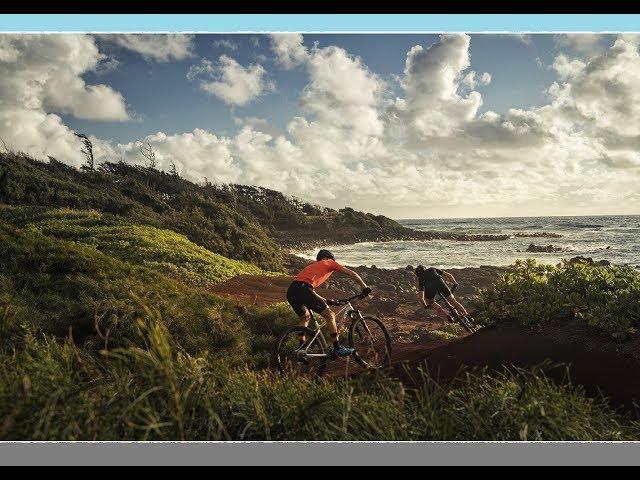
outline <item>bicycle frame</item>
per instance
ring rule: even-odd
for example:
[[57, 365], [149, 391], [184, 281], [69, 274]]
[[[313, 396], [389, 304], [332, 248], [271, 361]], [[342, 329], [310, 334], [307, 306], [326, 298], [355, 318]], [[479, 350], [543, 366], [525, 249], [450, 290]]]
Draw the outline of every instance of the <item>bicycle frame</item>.
[[[309, 348], [320, 336], [326, 345], [326, 340], [322, 332], [322, 327], [326, 326], [326, 322], [320, 323], [312, 311], [310, 311], [311, 321], [313, 326], [311, 330], [315, 330], [315, 333], [311, 340], [307, 340], [304, 344], [305, 348], [297, 350], [304, 354], [306, 358], [328, 358], [332, 356], [328, 354], [318, 354], [308, 353]], [[363, 318], [361, 312], [357, 309], [354, 308], [351, 302], [347, 302], [336, 314], [336, 325], [339, 329], [348, 319], [353, 321], [353, 317], [357, 317], [359, 319]], [[367, 333], [371, 334], [368, 326], [364, 323]]]
[[[452, 314], [455, 313], [459, 315], [459, 313], [451, 303], [440, 293], [438, 293], [437, 296], [442, 301], [445, 303], [448, 309]], [[433, 301], [439, 305], [440, 305], [437, 301]]]

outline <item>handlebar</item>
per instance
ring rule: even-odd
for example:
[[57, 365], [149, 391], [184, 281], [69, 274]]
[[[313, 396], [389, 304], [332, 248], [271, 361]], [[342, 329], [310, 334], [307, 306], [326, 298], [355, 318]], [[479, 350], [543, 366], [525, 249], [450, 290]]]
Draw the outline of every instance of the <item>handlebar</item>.
[[326, 301], [328, 306], [343, 306], [352, 301], [358, 299], [363, 299], [362, 294], [357, 294], [353, 296], [345, 299], [327, 299]]

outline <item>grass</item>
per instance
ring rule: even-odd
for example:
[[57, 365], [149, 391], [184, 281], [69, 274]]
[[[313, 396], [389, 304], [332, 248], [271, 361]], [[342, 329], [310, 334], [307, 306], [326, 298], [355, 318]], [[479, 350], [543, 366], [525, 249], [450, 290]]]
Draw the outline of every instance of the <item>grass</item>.
[[[507, 370], [498, 375], [471, 371], [444, 385], [418, 372], [410, 389], [383, 374], [365, 374], [352, 379], [283, 378], [266, 368], [275, 339], [297, 320], [286, 303], [263, 308], [242, 306], [207, 293], [206, 286], [239, 274], [264, 274], [280, 269], [280, 251], [256, 219], [263, 218], [275, 229], [281, 204], [290, 223], [303, 226], [351, 223], [362, 231], [394, 229], [384, 218], [374, 218], [349, 210], [331, 212], [287, 199], [277, 192], [236, 186], [225, 189], [197, 185], [148, 169], [109, 163], [102, 172], [79, 172], [56, 162], [45, 164], [5, 153], [0, 158], [0, 201], [13, 204], [0, 209], [0, 440], [634, 440], [640, 437], [640, 425], [612, 410], [604, 400], [587, 397], [581, 387], [551, 382], [540, 371]], [[571, 315], [614, 333], [632, 334], [638, 324], [638, 274], [628, 269], [596, 269], [583, 265], [548, 267], [527, 263], [481, 295], [485, 321], [518, 319], [525, 324]], [[457, 334], [453, 326], [434, 333], [446, 339]]]
[[[250, 363], [256, 350], [253, 346], [273, 339], [293, 315], [276, 309], [249, 309], [219, 298], [201, 289], [188, 286], [145, 265], [137, 265], [99, 251], [94, 246], [48, 236], [37, 229], [23, 229], [0, 223], [0, 297], [0, 306], [6, 309], [11, 322], [5, 322], [4, 329], [14, 326], [3, 339], [11, 340], [16, 331], [24, 328], [64, 338], [71, 333], [76, 341], [115, 346], [125, 343], [134, 336], [137, 323], [152, 315], [161, 317], [171, 334], [180, 339], [180, 346], [190, 353], [208, 354], [237, 363]], [[263, 326], [267, 318], [271, 331]], [[273, 318], [282, 315], [282, 320]], [[259, 356], [265, 361], [262, 351]]]
[[103, 164], [98, 172], [79, 171], [52, 158], [48, 163], [38, 161], [23, 155], [0, 152], [0, 202], [16, 206], [45, 207], [51, 209], [67, 208], [76, 209], [91, 209], [125, 218], [137, 225], [144, 225], [180, 233], [196, 244], [228, 258], [246, 261], [266, 269], [277, 270], [281, 268], [281, 250], [257, 222], [233, 206], [206, 192], [205, 188], [175, 176], [151, 169], [123, 164]]
[[100, 252], [133, 264], [146, 266], [175, 278], [197, 285], [204, 286], [221, 282], [239, 275], [267, 275], [272, 274], [248, 262], [229, 259], [195, 244], [183, 235], [171, 231], [143, 225], [137, 225], [120, 217], [93, 211], [82, 211], [66, 209], [47, 210], [21, 207], [17, 208], [6, 207], [0, 209], [0, 217], [12, 221], [30, 231], [38, 232], [51, 237], [80, 243], [94, 248]]
[[506, 371], [500, 376], [488, 376], [480, 372], [468, 373], [450, 385], [438, 385], [425, 375], [420, 376], [417, 389], [406, 389], [399, 383], [382, 376], [363, 376], [354, 380], [313, 380], [301, 378], [283, 378], [271, 372], [229, 367], [226, 363], [189, 353], [181, 349], [160, 319], [151, 317], [137, 328], [139, 337], [132, 345], [98, 353], [63, 340], [24, 333], [19, 348], [0, 348], [0, 439], [11, 440], [399, 440], [621, 440], [638, 438], [638, 424], [625, 422], [603, 402], [585, 397], [581, 389], [570, 385], [557, 385], [540, 374], [520, 370]]

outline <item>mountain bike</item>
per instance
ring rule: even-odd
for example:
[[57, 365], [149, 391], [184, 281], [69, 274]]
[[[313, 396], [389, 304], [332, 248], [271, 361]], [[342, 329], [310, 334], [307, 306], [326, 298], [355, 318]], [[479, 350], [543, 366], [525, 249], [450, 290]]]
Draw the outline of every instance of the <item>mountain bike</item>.
[[[445, 307], [448, 311], [451, 317], [467, 331], [472, 334], [476, 332], [478, 328], [475, 323], [473, 319], [460, 313], [440, 292], [436, 295], [445, 303]], [[457, 285], [454, 285], [451, 290], [453, 294], [457, 289]]]
[[[322, 329], [326, 324], [323, 318], [319, 320], [311, 311], [311, 319], [308, 327], [299, 326], [290, 328], [281, 338], [278, 342], [274, 357], [274, 362], [279, 371], [283, 374], [295, 374], [320, 376], [324, 373], [328, 361], [332, 361], [337, 359], [330, 344], [322, 333]], [[340, 300], [327, 300], [327, 305], [344, 307], [336, 314], [336, 323], [340, 332], [342, 326], [348, 326], [348, 345], [355, 349], [353, 357], [362, 368], [369, 369], [381, 369], [390, 365], [392, 344], [390, 336], [382, 321], [374, 317], [365, 315], [351, 304], [354, 300], [362, 298], [359, 294], [349, 298]], [[304, 343], [300, 343], [303, 336]]]

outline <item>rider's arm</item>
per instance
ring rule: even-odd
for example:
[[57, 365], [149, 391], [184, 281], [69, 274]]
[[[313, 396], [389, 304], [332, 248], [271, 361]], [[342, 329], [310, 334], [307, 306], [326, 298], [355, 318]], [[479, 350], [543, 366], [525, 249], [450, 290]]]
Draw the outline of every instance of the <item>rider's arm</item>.
[[458, 283], [455, 278], [452, 274], [448, 272], [443, 270], [442, 272], [442, 276], [451, 283], [453, 284], [457, 284]]
[[427, 307], [429, 307], [428, 306], [425, 299], [425, 294], [424, 290], [420, 288], [417, 294], [419, 304], [420, 302], [422, 306]]
[[341, 267], [338, 271], [341, 273], [346, 275], [350, 277], [360, 284], [360, 286], [364, 289], [368, 288], [367, 284], [364, 281], [357, 272], [345, 267]]

